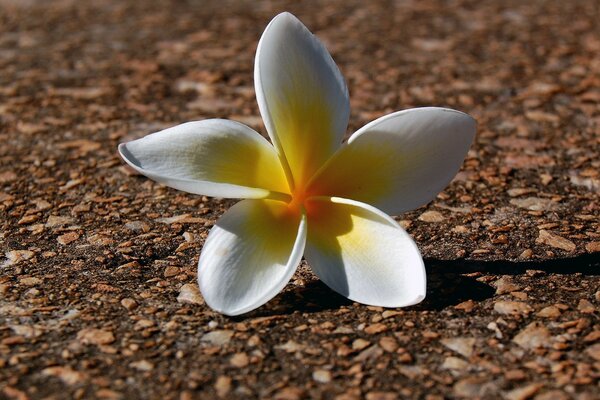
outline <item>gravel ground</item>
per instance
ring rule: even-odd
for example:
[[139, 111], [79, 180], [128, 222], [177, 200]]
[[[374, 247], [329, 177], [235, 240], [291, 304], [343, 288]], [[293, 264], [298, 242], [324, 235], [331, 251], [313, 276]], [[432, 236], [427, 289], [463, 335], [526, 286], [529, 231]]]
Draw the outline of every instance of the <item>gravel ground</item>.
[[[600, 4], [595, 1], [235, 1], [70, 1], [0, 0], [0, 295], [0, 399], [216, 399], [400, 399], [486, 398], [553, 400], [600, 398], [600, 261], [599, 194], [600, 188]], [[478, 121], [478, 137], [456, 179], [432, 204], [397, 218], [416, 239], [426, 259], [429, 280], [428, 297], [420, 306], [389, 310], [352, 303], [330, 291], [303, 264], [283, 293], [258, 310], [238, 318], [227, 318], [206, 308], [195, 284], [197, 258], [211, 225], [234, 201], [189, 195], [158, 185], [134, 173], [117, 157], [116, 144], [189, 120], [217, 117], [236, 119], [264, 132], [253, 93], [253, 56], [262, 30], [276, 13], [291, 10], [325, 42], [349, 83], [352, 109], [349, 133], [378, 116], [400, 109], [426, 105], [449, 106], [472, 114]]]

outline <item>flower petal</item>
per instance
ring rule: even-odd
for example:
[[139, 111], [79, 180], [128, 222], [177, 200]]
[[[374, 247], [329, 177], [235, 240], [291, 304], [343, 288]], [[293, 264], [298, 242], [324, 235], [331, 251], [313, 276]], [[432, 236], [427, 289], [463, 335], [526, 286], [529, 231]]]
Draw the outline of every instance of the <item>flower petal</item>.
[[255, 82], [258, 104], [268, 132], [275, 146], [291, 171], [296, 186], [306, 182], [312, 175], [339, 147], [347, 127], [349, 112], [349, 103], [347, 87], [337, 66], [324, 46], [296, 17], [289, 13], [282, 13], [275, 17], [268, 25], [259, 42], [255, 63]]
[[290, 193], [284, 172], [275, 150], [266, 139], [250, 128], [242, 124], [227, 120], [211, 119], [185, 123], [121, 145], [118, 150], [125, 161], [143, 175], [171, 187], [191, 193], [213, 196], [239, 198], [261, 198], [270, 196], [273, 192]]
[[388, 307], [400, 307], [416, 304], [424, 299], [426, 290], [426, 278], [424, 265], [417, 246], [406, 232], [390, 217], [371, 206], [351, 200], [338, 198], [316, 197], [307, 200], [308, 236], [305, 252], [305, 257], [313, 270], [329, 287], [352, 300], [365, 304]]
[[264, 200], [245, 200], [238, 203], [225, 213], [211, 230], [202, 250], [198, 266], [198, 276], [199, 286], [206, 302], [213, 309], [227, 315], [238, 315], [252, 310], [262, 305], [278, 294], [291, 278], [301, 260], [306, 240], [306, 216], [291, 212], [284, 202]]
[[428, 107], [407, 110], [384, 116], [368, 124], [352, 135], [348, 142], [317, 175], [310, 186], [309, 191], [314, 194], [344, 197], [371, 204], [389, 214], [394, 215], [422, 206], [430, 201], [447, 186], [459, 169], [474, 138], [476, 127], [475, 120], [462, 112], [442, 108]]

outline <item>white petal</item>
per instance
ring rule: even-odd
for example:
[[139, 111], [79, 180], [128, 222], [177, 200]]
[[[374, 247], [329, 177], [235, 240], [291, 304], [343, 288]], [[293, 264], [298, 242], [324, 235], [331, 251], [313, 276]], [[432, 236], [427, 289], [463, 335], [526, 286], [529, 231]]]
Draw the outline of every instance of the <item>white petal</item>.
[[339, 147], [347, 127], [349, 112], [348, 92], [342, 75], [325, 47], [296, 17], [289, 13], [281, 13], [270, 22], [262, 36], [258, 46], [255, 63], [255, 83], [259, 107], [269, 134], [278, 151], [285, 157], [297, 186], [306, 182]]
[[428, 107], [407, 110], [384, 116], [368, 124], [354, 134], [345, 145], [318, 174], [311, 185], [309, 191], [314, 194], [344, 197], [367, 203], [393, 215], [414, 209], [429, 202], [448, 185], [459, 169], [475, 136], [476, 121], [465, 113], [449, 109]]
[[289, 211], [285, 203], [266, 200], [245, 200], [238, 203], [225, 213], [210, 232], [202, 251], [198, 266], [198, 276], [199, 286], [206, 302], [212, 308], [227, 315], [238, 315], [252, 310], [262, 305], [279, 293], [291, 278], [301, 260], [306, 240], [306, 217]]
[[284, 172], [275, 150], [265, 139], [252, 129], [242, 124], [228, 120], [212, 119], [185, 123], [121, 145], [118, 150], [125, 161], [143, 175], [171, 187], [191, 193], [222, 197], [243, 198], [261, 198], [270, 196], [272, 192], [290, 192]]
[[320, 197], [307, 200], [308, 232], [305, 256], [310, 266], [323, 282], [336, 291], [350, 299], [364, 304], [387, 307], [399, 307], [413, 305], [425, 299], [426, 279], [424, 264], [417, 246], [406, 232], [389, 216], [369, 205], [346, 199]]

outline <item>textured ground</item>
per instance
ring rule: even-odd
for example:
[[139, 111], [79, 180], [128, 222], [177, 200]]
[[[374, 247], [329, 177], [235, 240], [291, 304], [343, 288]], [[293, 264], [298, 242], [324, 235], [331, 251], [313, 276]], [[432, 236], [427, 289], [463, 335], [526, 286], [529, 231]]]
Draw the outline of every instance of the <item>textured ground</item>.
[[[68, 1], [0, 0], [0, 251], [0, 398], [27, 399], [101, 398], [226, 399], [245, 398], [292, 399], [500, 398], [550, 400], [600, 398], [600, 264], [599, 192], [600, 188], [600, 5], [594, 1], [276, 1]], [[383, 113], [421, 105], [449, 106], [472, 114], [479, 122], [477, 140], [456, 180], [428, 206], [399, 217], [427, 257], [428, 297], [422, 304], [399, 311], [356, 305], [328, 290], [304, 264], [283, 293], [256, 312], [233, 319], [209, 311], [195, 290], [195, 265], [210, 226], [234, 202], [189, 195], [163, 187], [126, 170], [115, 151], [117, 144], [183, 121], [213, 117], [235, 118], [264, 132], [256, 106], [252, 81], [254, 49], [269, 19], [285, 9], [293, 12], [326, 43], [348, 81], [352, 107], [350, 132]]]

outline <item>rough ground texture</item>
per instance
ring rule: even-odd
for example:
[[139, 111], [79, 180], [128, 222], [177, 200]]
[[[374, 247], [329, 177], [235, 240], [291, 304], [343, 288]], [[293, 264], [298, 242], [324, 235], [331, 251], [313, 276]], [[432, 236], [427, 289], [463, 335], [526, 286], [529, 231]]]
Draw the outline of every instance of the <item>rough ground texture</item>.
[[[0, 0], [0, 250], [0, 398], [203, 399], [374, 399], [420, 398], [599, 399], [600, 356], [599, 201], [600, 52], [599, 5], [594, 1], [275, 1], [68, 1]], [[196, 261], [211, 225], [234, 202], [189, 195], [156, 184], [126, 169], [115, 152], [117, 144], [187, 120], [220, 117], [236, 119], [264, 132], [253, 95], [253, 57], [258, 40], [269, 19], [282, 10], [294, 11], [327, 45], [348, 80], [352, 106], [350, 132], [384, 113], [414, 106], [439, 105], [465, 110], [479, 120], [478, 137], [457, 179], [428, 206], [398, 217], [417, 241], [427, 261], [429, 295], [421, 305], [400, 310], [388, 310], [351, 303], [319, 283], [304, 264], [282, 294], [252, 314], [233, 319], [211, 312], [196, 292]]]

